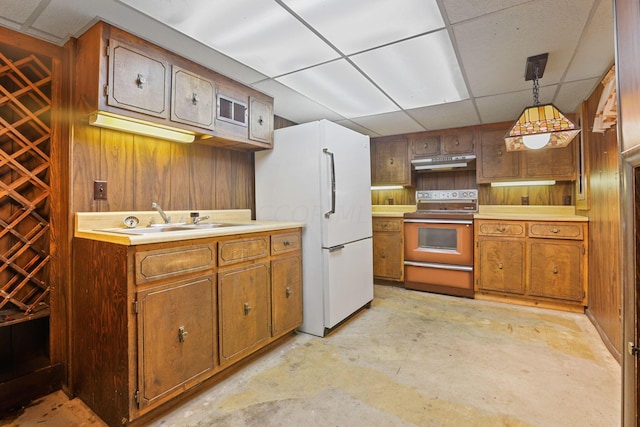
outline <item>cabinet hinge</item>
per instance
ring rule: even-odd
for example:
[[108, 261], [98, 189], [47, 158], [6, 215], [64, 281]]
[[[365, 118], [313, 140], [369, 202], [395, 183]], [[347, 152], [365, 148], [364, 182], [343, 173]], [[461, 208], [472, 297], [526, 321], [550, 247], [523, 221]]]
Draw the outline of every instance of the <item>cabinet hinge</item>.
[[109, 44], [106, 44], [105, 49], [105, 54], [108, 58], [110, 55], [110, 48]]
[[109, 88], [108, 89], [108, 84], [105, 84], [103, 88], [103, 96], [107, 97], [108, 96], [108, 92]]
[[627, 347], [628, 353], [632, 356], [638, 356], [640, 353], [640, 347], [636, 346], [633, 342], [628, 342]]
[[136, 390], [134, 394], [134, 399], [136, 404], [139, 409], [140, 406], [140, 391], [138, 390]]
[[584, 255], [586, 252], [586, 248], [584, 244], [582, 246], [582, 254]]
[[132, 302], [132, 306], [133, 312], [134, 314], [138, 314], [138, 302], [139, 301], [135, 300]]

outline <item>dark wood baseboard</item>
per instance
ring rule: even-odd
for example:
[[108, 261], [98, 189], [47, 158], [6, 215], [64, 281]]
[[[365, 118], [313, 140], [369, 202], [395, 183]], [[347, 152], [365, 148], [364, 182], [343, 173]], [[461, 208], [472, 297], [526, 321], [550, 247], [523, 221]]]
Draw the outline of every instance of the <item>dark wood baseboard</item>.
[[34, 400], [60, 389], [61, 389], [64, 372], [62, 364], [57, 364], [41, 368], [27, 374], [0, 383], [0, 418], [7, 414], [27, 405]]
[[607, 348], [612, 355], [618, 362], [620, 364], [622, 364], [622, 356], [621, 352], [617, 350], [606, 334], [594, 315], [587, 306], [585, 313], [589, 319], [596, 329], [600, 337]]

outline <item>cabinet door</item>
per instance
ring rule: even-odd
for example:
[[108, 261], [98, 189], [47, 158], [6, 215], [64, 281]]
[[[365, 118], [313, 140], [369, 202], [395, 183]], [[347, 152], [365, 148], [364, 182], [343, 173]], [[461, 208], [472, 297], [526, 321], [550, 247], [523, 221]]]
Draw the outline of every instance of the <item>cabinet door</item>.
[[216, 344], [215, 335], [215, 318], [216, 296], [214, 290], [213, 276], [207, 276], [188, 281], [175, 283], [138, 292], [138, 349], [139, 371], [138, 383], [141, 408], [160, 401], [164, 401], [183, 390], [188, 382], [204, 376], [214, 370]]
[[403, 279], [403, 272], [404, 268], [403, 261], [403, 238], [400, 232], [373, 232], [373, 275], [378, 278], [400, 281]]
[[215, 87], [212, 81], [197, 75], [189, 71], [174, 66], [172, 77], [172, 101], [171, 120], [177, 122], [188, 124], [211, 130], [214, 128], [215, 91]]
[[410, 185], [411, 179], [411, 168], [408, 159], [408, 144], [405, 138], [390, 139], [382, 138], [371, 144], [372, 148], [372, 183], [383, 185], [393, 184], [402, 185]]
[[521, 176], [519, 152], [507, 152], [504, 140], [505, 130], [498, 130], [496, 131], [485, 131], [481, 133], [479, 146], [477, 147], [478, 157], [476, 174], [477, 173], [477, 183], [487, 183], [493, 181], [502, 180], [517, 179]]
[[420, 157], [433, 156], [439, 155], [441, 151], [441, 147], [440, 136], [415, 136], [411, 138], [410, 143], [412, 158]]
[[576, 179], [576, 169], [575, 150], [577, 142], [575, 141], [566, 147], [540, 150], [530, 150], [522, 152], [524, 163], [524, 172], [526, 178], [537, 179], [547, 179], [566, 180], [571, 181]]
[[272, 335], [275, 337], [281, 335], [294, 329], [301, 325], [302, 321], [302, 263], [300, 254], [276, 259], [271, 261], [272, 292], [271, 294], [272, 324]]
[[525, 291], [525, 268], [524, 266], [525, 240], [510, 240], [485, 238], [478, 240], [479, 262], [477, 276], [477, 289], [482, 290], [513, 294], [524, 295]]
[[443, 139], [442, 150], [443, 154], [471, 154], [475, 153], [474, 140], [473, 133], [462, 133], [460, 134], [445, 135]]
[[529, 257], [530, 266], [529, 281], [530, 285], [529, 294], [532, 296], [545, 297], [570, 301], [581, 302], [584, 298], [583, 279], [583, 243], [573, 241], [561, 241], [535, 240], [531, 239], [530, 244]]
[[250, 353], [270, 338], [270, 331], [269, 327], [270, 319], [270, 283], [269, 264], [264, 262], [247, 266], [219, 271], [218, 278], [219, 319], [220, 343], [220, 365], [226, 365]]
[[249, 138], [253, 140], [271, 144], [273, 140], [273, 108], [271, 103], [267, 103], [253, 97], [250, 97], [249, 110]]
[[143, 51], [111, 39], [109, 43], [111, 52], [109, 56], [109, 94], [107, 101], [108, 105], [119, 107], [157, 117], [168, 118], [169, 93], [168, 88], [169, 67], [168, 62], [151, 57]]

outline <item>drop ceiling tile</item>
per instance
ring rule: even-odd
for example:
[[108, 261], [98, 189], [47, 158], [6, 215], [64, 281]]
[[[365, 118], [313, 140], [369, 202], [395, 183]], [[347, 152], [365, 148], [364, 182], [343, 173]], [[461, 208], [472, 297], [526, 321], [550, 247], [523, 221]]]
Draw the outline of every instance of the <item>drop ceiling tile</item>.
[[576, 113], [582, 101], [586, 100], [597, 87], [600, 83], [602, 79], [598, 76], [597, 78], [589, 79], [573, 82], [565, 83], [560, 86], [558, 93], [556, 97], [555, 104], [562, 112], [569, 113]]
[[274, 113], [279, 116], [297, 123], [304, 123], [317, 120], [321, 118], [333, 121], [344, 119], [343, 117], [319, 104], [305, 96], [276, 81], [270, 79], [251, 85], [256, 89], [273, 97], [274, 99]]
[[351, 119], [351, 121], [373, 131], [378, 135], [382, 136], [424, 131], [424, 128], [405, 112], [400, 111], [389, 113], [369, 116]]
[[2, 0], [2, 17], [8, 21], [17, 24], [24, 24], [40, 3], [40, 0]]
[[[522, 91], [477, 98], [476, 103], [483, 124], [484, 123], [490, 123], [506, 121], [515, 121], [523, 111], [526, 108], [534, 104], [532, 90]], [[553, 85], [540, 88], [540, 93], [539, 100], [541, 104], [553, 102], [553, 97], [558, 86]]]
[[329, 41], [346, 55], [361, 51], [444, 27], [444, 23], [437, 4], [435, 0], [351, 0], [347, 2], [343, 0], [284, 0], [284, 3], [315, 28]]
[[456, 23], [499, 11], [505, 9], [532, 1], [530, 0], [486, 0], [480, 1], [458, 0], [443, 0], [444, 7], [450, 23]]
[[480, 124], [480, 120], [473, 104], [471, 100], [467, 100], [458, 102], [409, 110], [406, 112], [428, 130], [433, 130]]
[[345, 60], [339, 60], [277, 78], [276, 80], [290, 87], [296, 91], [316, 101], [346, 118], [351, 118], [400, 110], [399, 108]]
[[[477, 96], [485, 96], [525, 89], [531, 83], [524, 80], [526, 57], [549, 52], [549, 57], [544, 75], [540, 82], [547, 85], [557, 83], [567, 68], [589, 13], [589, 9], [585, 7], [575, 8], [576, 1], [536, 0], [454, 26], [455, 38], [472, 95]], [[544, 31], [550, 27], [554, 31]]]
[[353, 130], [362, 134], [367, 135], [371, 138], [376, 137], [383, 136], [376, 133], [371, 130], [364, 127], [350, 120], [345, 119], [343, 120], [339, 120], [334, 122], [336, 123]]
[[611, 1], [601, 0], [591, 19], [584, 33], [565, 77], [563, 81], [572, 81], [598, 77], [602, 78], [614, 63], [615, 50], [614, 31], [614, 26], [612, 6]]
[[79, 35], [81, 29], [86, 28], [89, 23], [95, 20], [95, 12], [90, 9], [90, 2], [84, 2], [80, 4], [71, 0], [52, 0], [32, 24], [32, 28], [43, 33], [50, 34], [56, 37], [60, 40], [65, 41], [72, 36]]
[[[174, 0], [165, 0], [163, 7], [158, 7], [158, 0], [120, 0], [158, 20], [163, 21], [182, 32], [258, 71], [271, 77], [287, 73], [337, 58], [339, 54], [326, 44], [315, 34], [273, 0], [253, 0], [218, 2], [207, 0], [191, 0], [187, 2]], [[185, 9], [191, 12], [196, 11], [198, 13], [186, 13]]]
[[457, 101], [467, 98], [468, 94], [455, 54], [446, 30], [443, 30], [369, 51], [351, 57], [355, 64], [366, 74], [371, 78], [393, 99], [403, 108], [407, 109]]

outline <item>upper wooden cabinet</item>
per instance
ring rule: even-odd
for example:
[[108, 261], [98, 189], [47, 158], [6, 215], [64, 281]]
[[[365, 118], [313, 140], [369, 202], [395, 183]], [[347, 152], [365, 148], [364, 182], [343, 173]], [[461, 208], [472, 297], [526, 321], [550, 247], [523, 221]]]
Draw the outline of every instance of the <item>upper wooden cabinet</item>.
[[577, 169], [576, 158], [576, 140], [572, 141], [567, 147], [559, 148], [510, 152], [506, 150], [504, 139], [507, 127], [502, 128], [488, 128], [480, 131], [480, 142], [477, 149], [477, 183], [485, 183], [505, 181], [551, 179], [559, 181], [575, 181]]
[[455, 132], [447, 131], [442, 134], [435, 134], [431, 132], [416, 133], [408, 135], [411, 159], [425, 157], [471, 154], [475, 154], [474, 134], [473, 130], [455, 129]]
[[376, 138], [371, 140], [371, 163], [372, 185], [396, 185], [411, 186], [411, 166], [408, 157], [408, 145], [407, 138], [403, 136], [388, 137]]
[[77, 121], [86, 123], [88, 115], [96, 111], [103, 111], [157, 124], [196, 132], [196, 142], [206, 144], [244, 150], [258, 150], [272, 147], [273, 121], [273, 99], [266, 95], [175, 54], [103, 22], [99, 22], [76, 40], [75, 65], [75, 86], [74, 109]]

